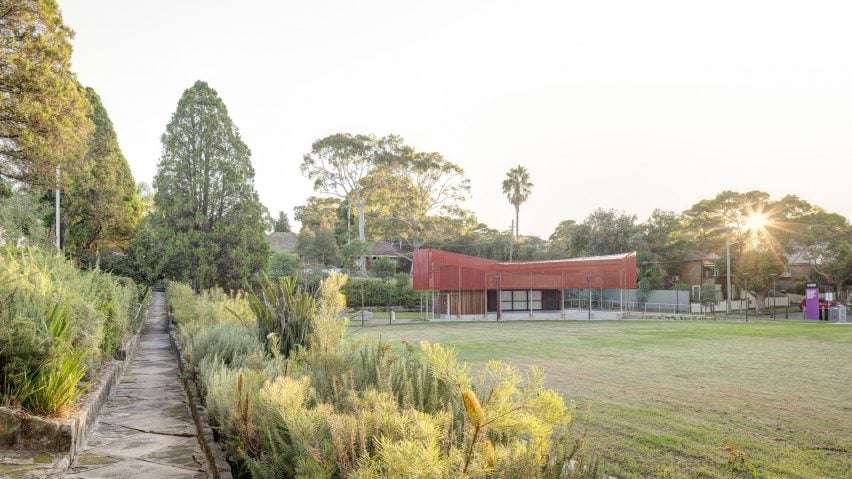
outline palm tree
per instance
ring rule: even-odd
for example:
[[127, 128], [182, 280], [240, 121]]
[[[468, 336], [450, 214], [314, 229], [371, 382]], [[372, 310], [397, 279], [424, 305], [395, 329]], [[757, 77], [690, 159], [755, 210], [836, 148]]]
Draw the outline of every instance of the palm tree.
[[515, 229], [515, 237], [517, 238], [519, 234], [519, 209], [521, 204], [527, 200], [531, 193], [531, 189], [533, 185], [530, 180], [530, 174], [524, 166], [518, 165], [507, 172], [505, 178], [502, 183], [502, 189], [507, 198], [515, 209], [515, 219], [514, 223]]

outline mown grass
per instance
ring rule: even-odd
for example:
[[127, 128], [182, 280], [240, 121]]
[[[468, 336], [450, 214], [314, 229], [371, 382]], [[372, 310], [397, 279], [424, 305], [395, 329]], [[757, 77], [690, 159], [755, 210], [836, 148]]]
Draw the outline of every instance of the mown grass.
[[802, 477], [852, 477], [852, 327], [814, 322], [778, 320], [749, 322], [705, 321], [670, 321], [429, 323], [352, 328], [352, 336], [377, 335], [389, 340], [430, 341], [453, 345], [462, 358], [478, 365], [495, 358], [544, 368], [550, 385], [578, 401], [591, 442], [606, 460], [608, 472], [620, 477]]

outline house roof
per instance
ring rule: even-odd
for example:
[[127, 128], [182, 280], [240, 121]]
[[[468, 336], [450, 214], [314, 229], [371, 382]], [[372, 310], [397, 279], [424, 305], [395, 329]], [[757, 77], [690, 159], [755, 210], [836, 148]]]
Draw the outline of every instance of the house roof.
[[811, 264], [811, 260], [808, 254], [804, 251], [800, 250], [801, 251], [796, 251], [792, 253], [787, 256], [788, 264], [792, 265], [799, 264], [803, 265], [807, 265]]
[[721, 259], [721, 258], [718, 254], [698, 251], [694, 251], [687, 254], [683, 261], [715, 261]]
[[372, 241], [369, 245], [368, 255], [373, 256], [386, 256], [397, 257], [403, 255], [402, 251], [391, 243], [386, 241]]
[[297, 234], [290, 232], [274, 232], [267, 234], [267, 242], [272, 252], [281, 252], [279, 251], [295, 252], [297, 243]]

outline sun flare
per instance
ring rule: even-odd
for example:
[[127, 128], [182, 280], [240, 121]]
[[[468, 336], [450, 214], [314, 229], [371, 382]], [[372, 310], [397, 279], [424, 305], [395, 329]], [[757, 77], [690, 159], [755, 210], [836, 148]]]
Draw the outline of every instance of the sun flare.
[[746, 218], [744, 225], [746, 229], [750, 231], [755, 232], [761, 231], [765, 229], [769, 223], [769, 219], [765, 214], [758, 212], [753, 213]]

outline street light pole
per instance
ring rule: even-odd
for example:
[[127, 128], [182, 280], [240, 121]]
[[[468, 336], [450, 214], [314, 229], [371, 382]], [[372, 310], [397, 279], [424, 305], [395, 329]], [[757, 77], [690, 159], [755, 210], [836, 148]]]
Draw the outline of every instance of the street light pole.
[[771, 286], [770, 292], [772, 300], [771, 302], [770, 311], [770, 318], [774, 320], [775, 318], [775, 310], [774, 312], [775, 300], [774, 298], [775, 294], [775, 276], [774, 274], [770, 274]]
[[730, 315], [731, 311], [731, 255], [730, 251], [731, 243], [729, 238], [726, 238], [726, 315]]
[[589, 293], [588, 310], [588, 320], [591, 320], [592, 300], [591, 278], [591, 273], [586, 273], [586, 276]]
[[60, 215], [60, 174], [61, 172], [59, 163], [56, 167], [56, 179], [55, 202], [55, 240], [57, 252], [61, 254]]

